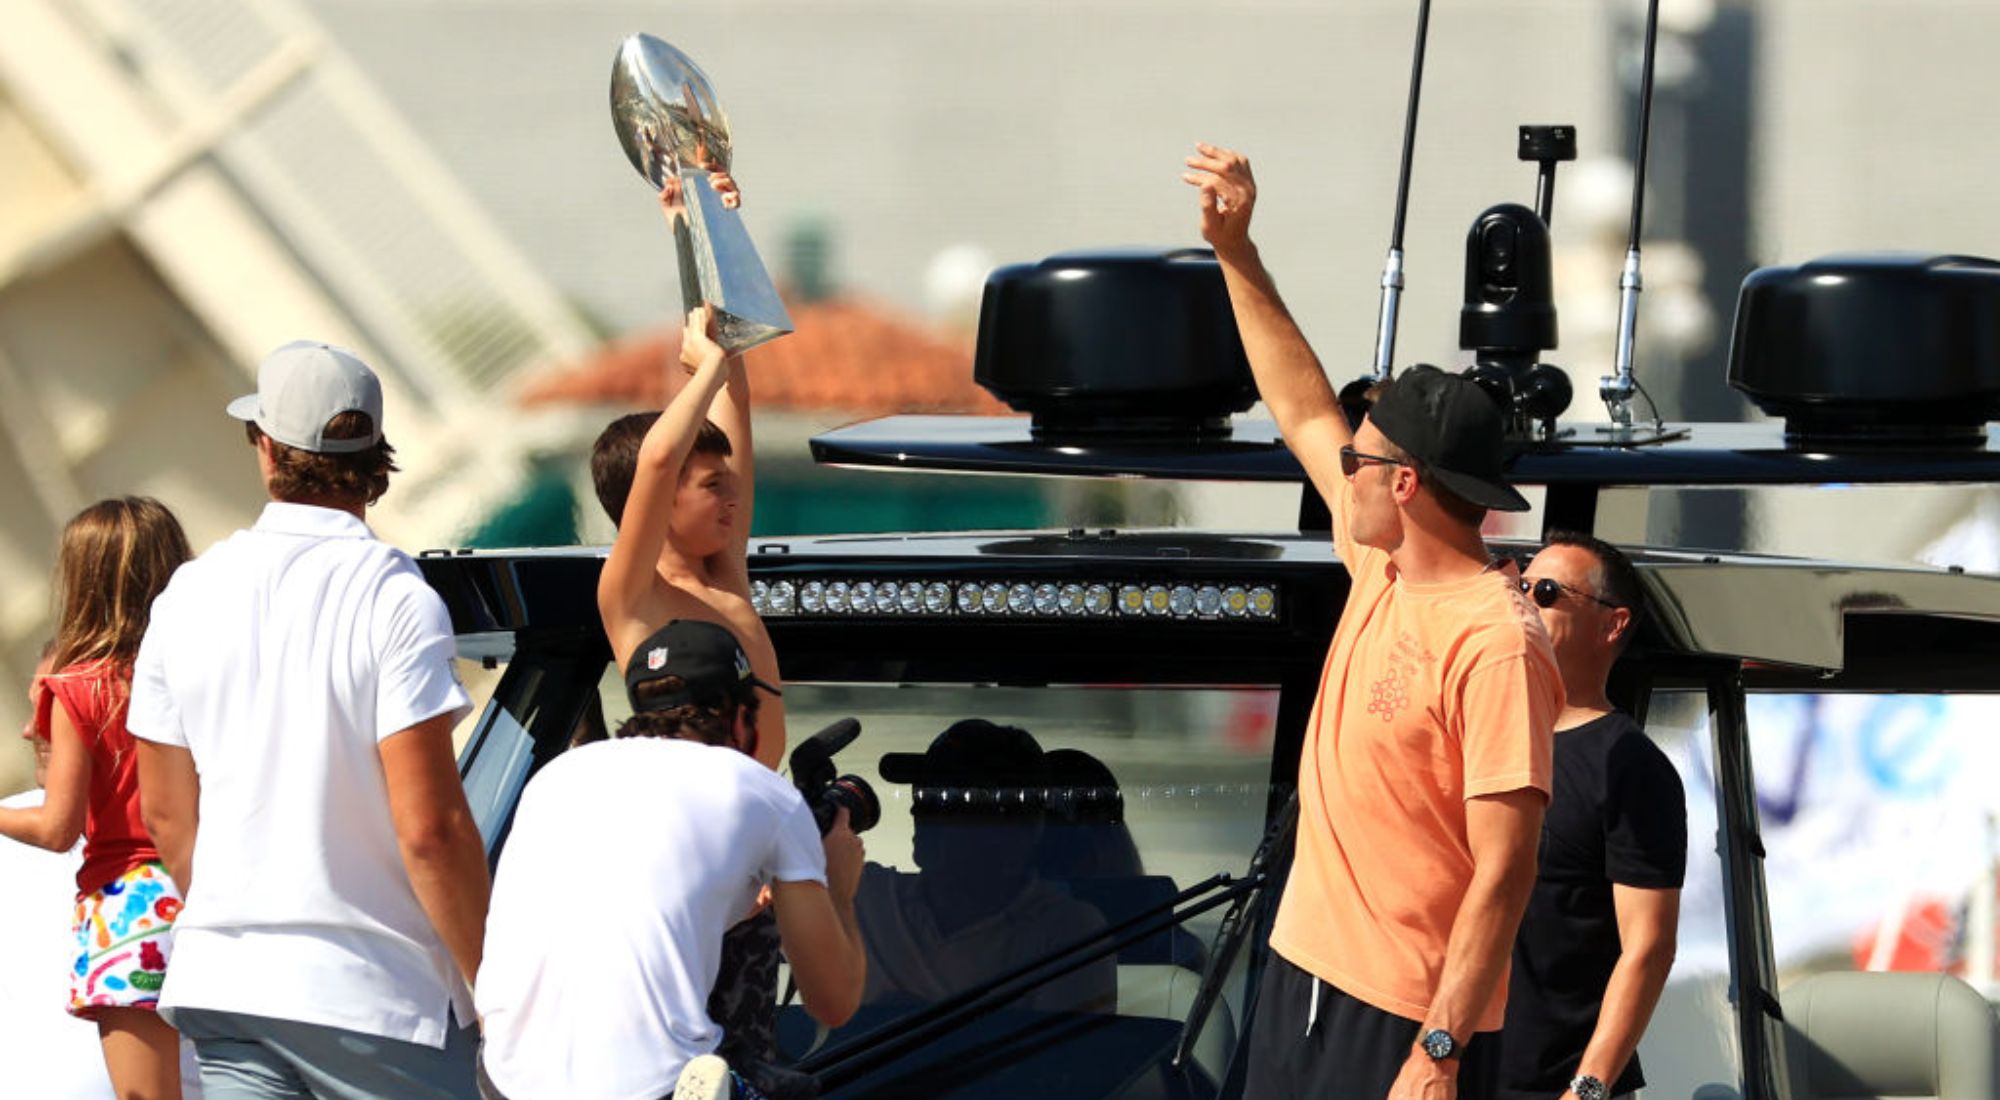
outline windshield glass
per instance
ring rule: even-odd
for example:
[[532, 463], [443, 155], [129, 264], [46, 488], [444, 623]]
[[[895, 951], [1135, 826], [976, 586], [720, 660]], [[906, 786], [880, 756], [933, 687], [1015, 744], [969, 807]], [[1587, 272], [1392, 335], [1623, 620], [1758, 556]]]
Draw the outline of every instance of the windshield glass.
[[1748, 711], [1762, 832], [1770, 856], [1766, 870], [1776, 960], [1786, 984], [1829, 970], [1887, 970], [1949, 972], [1990, 991], [2000, 975], [1995, 959], [1995, 862], [2000, 849], [2000, 801], [1990, 777], [2000, 770], [2000, 740], [1992, 735], [2000, 714], [2000, 697], [1977, 695], [1752, 695]]
[[[863, 1008], [847, 1026], [823, 1038], [795, 1007], [781, 1021], [781, 1042], [794, 1057], [814, 1046], [826, 1050], [1015, 972], [1073, 943], [1170, 902], [1178, 892], [1219, 874], [1241, 875], [1264, 830], [1277, 690], [1246, 687], [1163, 688], [1110, 685], [1023, 687], [878, 683], [793, 683], [785, 688], [792, 751], [838, 718], [857, 718], [863, 732], [833, 758], [833, 772], [862, 779], [881, 802], [881, 823], [863, 835], [868, 861], [856, 906], [870, 958]], [[1003, 1009], [1010, 1014], [1143, 1017], [1179, 1025], [1193, 998], [1224, 905], [1175, 926], [1161, 929], [1022, 994]], [[1195, 1056], [1218, 1075], [1243, 1011], [1240, 957]], [[600, 692], [612, 730], [627, 712], [622, 684], [607, 675]]]

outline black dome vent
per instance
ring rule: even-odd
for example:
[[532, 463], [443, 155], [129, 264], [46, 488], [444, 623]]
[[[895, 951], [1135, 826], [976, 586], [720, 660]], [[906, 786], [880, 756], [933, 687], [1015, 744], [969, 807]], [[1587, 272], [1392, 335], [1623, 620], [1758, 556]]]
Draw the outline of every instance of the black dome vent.
[[1037, 436], [1162, 436], [1179, 438], [1228, 435], [1228, 416], [1251, 407], [1257, 397], [1218, 264], [1206, 249], [1066, 252], [1035, 263], [1001, 267], [988, 276], [982, 301], [974, 379], [1015, 410], [1031, 414]]
[[1787, 433], [1794, 441], [1973, 442], [1984, 440], [1986, 423], [2000, 417], [2000, 262], [1975, 257], [1880, 254], [1827, 257], [1799, 265], [1762, 268], [1744, 279], [1736, 314], [1728, 380], [1767, 413], [1785, 418]]

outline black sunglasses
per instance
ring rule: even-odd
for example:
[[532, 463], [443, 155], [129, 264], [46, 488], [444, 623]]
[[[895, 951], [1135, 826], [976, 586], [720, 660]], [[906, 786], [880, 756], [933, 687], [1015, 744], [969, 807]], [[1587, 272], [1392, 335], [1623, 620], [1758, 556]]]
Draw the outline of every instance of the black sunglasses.
[[1545, 609], [1554, 607], [1564, 593], [1593, 601], [1607, 608], [1618, 609], [1623, 606], [1603, 599], [1589, 592], [1562, 583], [1552, 578], [1545, 577], [1531, 581], [1523, 577], [1518, 582], [1521, 592], [1529, 596], [1538, 607]]
[[1396, 458], [1359, 452], [1351, 444], [1342, 446], [1339, 451], [1341, 471], [1345, 477], [1352, 478], [1362, 467], [1364, 463], [1372, 463], [1405, 466], [1411, 466], [1409, 462]]

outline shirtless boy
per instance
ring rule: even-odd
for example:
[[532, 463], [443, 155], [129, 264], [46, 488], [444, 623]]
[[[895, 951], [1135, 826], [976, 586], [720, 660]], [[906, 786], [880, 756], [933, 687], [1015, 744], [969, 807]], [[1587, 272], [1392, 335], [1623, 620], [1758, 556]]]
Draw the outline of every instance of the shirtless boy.
[[[706, 306], [689, 313], [679, 363], [691, 375], [662, 412], [635, 414], [615, 420], [596, 440], [591, 469], [600, 501], [619, 529], [599, 580], [598, 605], [617, 667], [625, 667], [638, 644], [663, 625], [680, 618], [723, 624], [737, 637], [760, 680], [782, 686], [776, 655], [765, 626], [751, 606], [747, 556], [754, 492], [754, 462], [748, 385], [741, 358], [728, 358], [714, 340], [712, 311]], [[776, 696], [765, 702], [758, 724], [759, 740], [753, 756], [776, 770], [786, 748], [784, 707]], [[732, 209], [739, 201], [734, 183], [718, 172], [710, 179]], [[677, 185], [671, 181], [660, 198], [671, 224], [677, 213]]]

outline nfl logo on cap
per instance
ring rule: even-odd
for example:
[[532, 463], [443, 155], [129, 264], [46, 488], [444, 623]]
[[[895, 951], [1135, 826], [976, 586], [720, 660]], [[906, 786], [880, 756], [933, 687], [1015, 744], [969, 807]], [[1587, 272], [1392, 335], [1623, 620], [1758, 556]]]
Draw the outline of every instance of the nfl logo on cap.
[[654, 648], [647, 653], [646, 660], [646, 666], [649, 671], [657, 671], [665, 666], [668, 656], [668, 648], [663, 646]]

